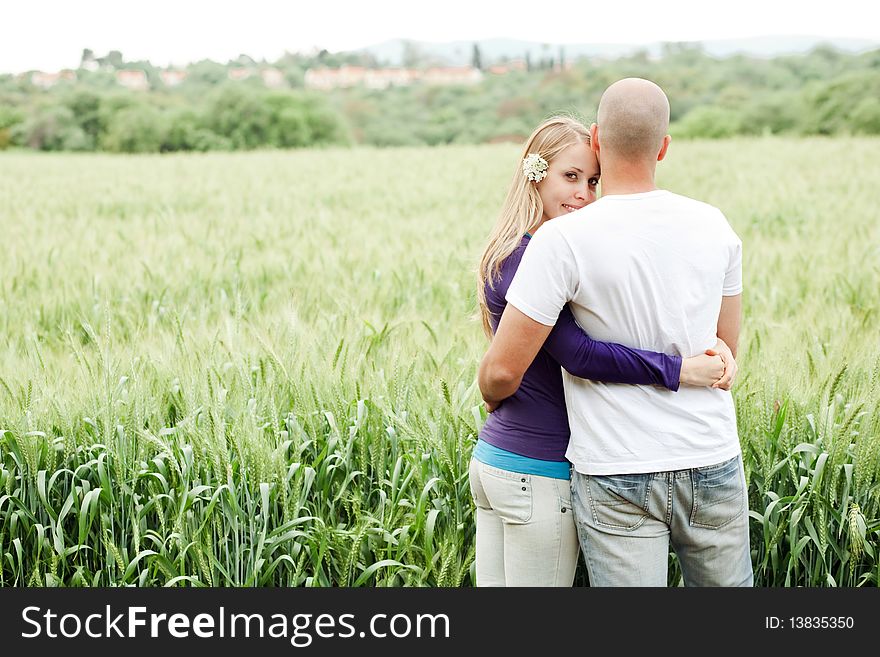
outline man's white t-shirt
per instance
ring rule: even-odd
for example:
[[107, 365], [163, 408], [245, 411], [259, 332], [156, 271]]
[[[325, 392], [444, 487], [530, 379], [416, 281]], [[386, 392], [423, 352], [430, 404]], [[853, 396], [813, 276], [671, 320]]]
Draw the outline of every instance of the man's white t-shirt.
[[[539, 324], [554, 325], [562, 306], [568, 302], [580, 326], [594, 339], [687, 357], [699, 354], [714, 346], [722, 296], [733, 296], [742, 292], [742, 244], [720, 210], [707, 204], [663, 190], [633, 194], [605, 196], [585, 208], [543, 224], [531, 241], [505, 299]], [[683, 386], [676, 393], [656, 386], [610, 384], [577, 378], [563, 371], [571, 437], [566, 456], [580, 473], [595, 475], [655, 472], [700, 467], [721, 462], [740, 454], [734, 405], [729, 390]]]

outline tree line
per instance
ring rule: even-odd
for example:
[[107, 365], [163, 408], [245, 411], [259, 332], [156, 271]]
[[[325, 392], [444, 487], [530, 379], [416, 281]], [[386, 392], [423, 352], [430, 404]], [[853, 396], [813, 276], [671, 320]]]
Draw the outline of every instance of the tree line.
[[[167, 89], [157, 82], [160, 72], [147, 62], [126, 62], [115, 52], [100, 60], [98, 70], [79, 69], [75, 81], [62, 81], [47, 90], [35, 86], [24, 76], [0, 75], [0, 148], [17, 147], [45, 150], [140, 152], [234, 150], [363, 144], [385, 146], [521, 141], [542, 118], [561, 111], [591, 121], [602, 91], [617, 78], [635, 76], [656, 80], [667, 92], [672, 102], [672, 136], [688, 138], [724, 138], [739, 135], [781, 134], [802, 135], [880, 134], [880, 50], [855, 55], [820, 46], [809, 53], [764, 59], [742, 55], [718, 59], [692, 44], [667, 44], [661, 57], [653, 58], [644, 51], [610, 61], [583, 59], [550, 69], [534, 67], [501, 75], [486, 74], [480, 84], [464, 86], [416, 85], [383, 89], [349, 88], [320, 93], [303, 88], [304, 73], [310, 66], [352, 64], [379, 66], [376, 62], [355, 54], [286, 55], [271, 65], [282, 72], [285, 89], [266, 89], [259, 77], [231, 82], [227, 73], [231, 68], [260, 66], [245, 55], [225, 65], [205, 60], [188, 66], [184, 83]], [[136, 92], [119, 88], [114, 71], [123, 68], [143, 70], [153, 90]], [[473, 61], [482, 65], [480, 54], [475, 48]]]

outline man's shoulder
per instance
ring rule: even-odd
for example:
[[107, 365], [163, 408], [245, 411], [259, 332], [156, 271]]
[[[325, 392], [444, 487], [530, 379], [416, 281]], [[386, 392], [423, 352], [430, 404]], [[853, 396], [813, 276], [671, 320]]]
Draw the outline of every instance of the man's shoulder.
[[669, 192], [673, 205], [669, 205], [671, 212], [669, 214], [687, 218], [690, 226], [700, 225], [706, 227], [716, 239], [720, 240], [732, 247], [741, 244], [741, 240], [724, 213], [721, 209], [709, 203], [683, 195]]
[[554, 239], [563, 241], [579, 230], [589, 225], [587, 221], [590, 217], [597, 216], [595, 208], [596, 202], [569, 214], [558, 217], [544, 223], [536, 234], [536, 236], [544, 233], [541, 239]]
[[723, 216], [723, 212], [717, 207], [707, 202], [674, 192], [667, 191], [667, 197], [671, 202], [687, 208], [694, 212], [699, 212]]
[[538, 243], [545, 244], [548, 242], [554, 242], [559, 241], [564, 232], [564, 227], [566, 222], [571, 216], [564, 216], [543, 222], [543, 223], [537, 230], [529, 243], [530, 246]]
[[521, 264], [533, 269], [540, 269], [552, 265], [572, 261], [573, 245], [578, 243], [577, 237], [573, 235], [566, 225], [568, 217], [560, 217], [549, 221], [545, 221], [534, 234], [523, 254]]

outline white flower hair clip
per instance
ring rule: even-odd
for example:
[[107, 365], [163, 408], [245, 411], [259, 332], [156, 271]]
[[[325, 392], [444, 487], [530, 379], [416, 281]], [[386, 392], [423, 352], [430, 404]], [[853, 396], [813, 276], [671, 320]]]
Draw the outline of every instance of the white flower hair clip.
[[530, 153], [523, 159], [522, 166], [522, 170], [527, 179], [536, 183], [541, 181], [547, 175], [548, 165], [547, 161], [539, 155], [534, 153]]

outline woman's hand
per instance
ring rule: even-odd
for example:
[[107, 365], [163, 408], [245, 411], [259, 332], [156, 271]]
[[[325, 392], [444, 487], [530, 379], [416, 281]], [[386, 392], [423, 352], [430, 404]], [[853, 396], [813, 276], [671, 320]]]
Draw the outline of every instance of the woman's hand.
[[683, 359], [680, 377], [680, 383], [685, 385], [700, 386], [707, 386], [727, 390], [731, 389], [738, 367], [731, 351], [723, 340], [718, 339], [715, 346], [700, 355]]
[[501, 402], [492, 402], [484, 400], [484, 406], [487, 412], [488, 413], [492, 413], [497, 409]]
[[682, 359], [680, 378], [680, 384], [703, 387], [708, 386], [713, 386], [722, 379], [725, 373], [725, 364], [720, 355], [710, 354], [708, 349], [704, 354]]
[[730, 349], [724, 341], [718, 338], [715, 346], [711, 349], [706, 350], [705, 354], [711, 356], [718, 356], [723, 360], [725, 367], [723, 376], [711, 386], [714, 388], [718, 388], [726, 390], [730, 390], [738, 370], [738, 366]]

